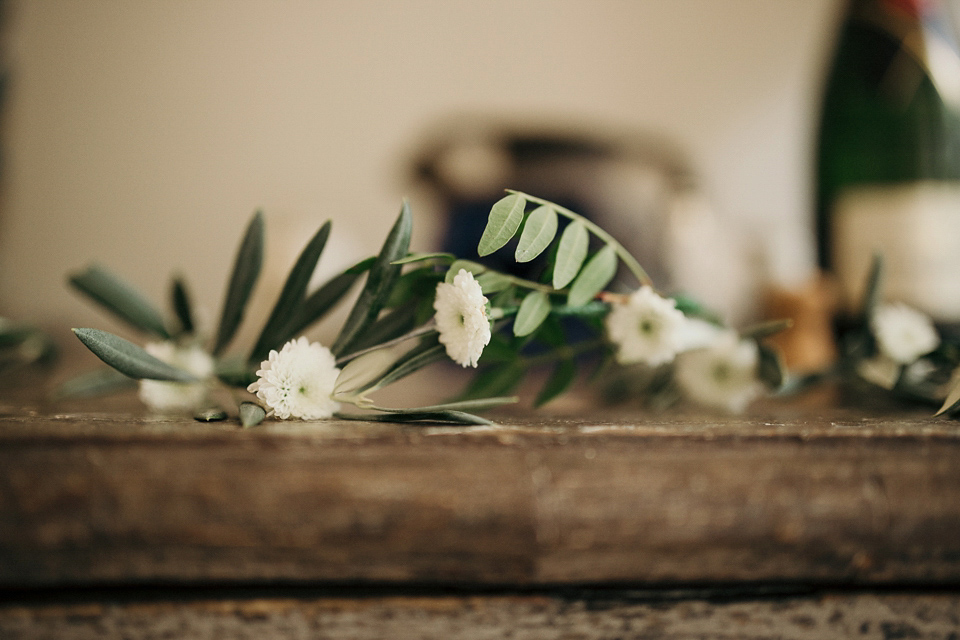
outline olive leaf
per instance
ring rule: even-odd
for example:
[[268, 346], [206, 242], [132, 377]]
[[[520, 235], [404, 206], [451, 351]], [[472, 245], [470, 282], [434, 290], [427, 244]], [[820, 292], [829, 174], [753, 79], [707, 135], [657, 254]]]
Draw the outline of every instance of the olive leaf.
[[185, 281], [181, 276], [176, 276], [171, 283], [171, 305], [180, 324], [180, 332], [186, 334], [192, 334], [195, 330], [195, 326], [193, 318], [192, 307]]
[[247, 304], [260, 273], [263, 259], [264, 223], [262, 212], [257, 211], [249, 223], [237, 253], [226, 293], [213, 351], [214, 356], [220, 355], [234, 336], [243, 318]]
[[423, 341], [420, 345], [399, 358], [389, 371], [373, 384], [363, 387], [359, 391], [377, 391], [413, 373], [426, 366], [442, 359], [446, 356], [445, 347], [438, 343], [436, 335]]
[[942, 405], [935, 415], [941, 415], [945, 413], [954, 411], [960, 404], [960, 378], [954, 378], [951, 382], [952, 386]]
[[566, 358], [558, 362], [549, 378], [535, 399], [534, 406], [539, 407], [551, 401], [566, 391], [572, 384], [576, 377], [576, 367], [575, 363], [572, 359]]
[[539, 291], [532, 291], [526, 295], [520, 305], [513, 327], [514, 336], [520, 337], [530, 335], [539, 327], [550, 313], [550, 304], [549, 297], [546, 293]]
[[589, 260], [580, 273], [575, 279], [568, 295], [568, 305], [574, 307], [583, 305], [590, 301], [607, 286], [616, 273], [618, 263], [615, 249], [610, 245], [606, 245]]
[[397, 413], [375, 414], [368, 413], [354, 414], [338, 413], [334, 416], [340, 419], [379, 422], [404, 423], [427, 423], [432, 424], [475, 425], [491, 426], [495, 423], [487, 419], [466, 412], [454, 411], [419, 412], [412, 410], [405, 413]]
[[434, 260], [440, 262], [445, 262], [452, 263], [456, 259], [453, 254], [442, 252], [434, 252], [432, 253], [412, 253], [405, 257], [393, 262], [394, 265], [403, 265], [418, 262], [429, 261]]
[[137, 387], [137, 381], [110, 367], [105, 367], [80, 374], [65, 381], [58, 385], [51, 394], [53, 400], [96, 397], [126, 391]]
[[150, 333], [168, 340], [170, 335], [165, 326], [160, 312], [133, 287], [100, 265], [91, 265], [86, 270], [72, 274], [69, 278], [70, 285], [136, 329]]
[[305, 329], [321, 319], [341, 301], [359, 278], [361, 274], [348, 270], [332, 278], [307, 297], [288, 320], [283, 330], [278, 332], [276, 344], [284, 343], [301, 333]]
[[123, 374], [135, 379], [147, 379], [180, 382], [196, 382], [197, 378], [193, 374], [168, 364], [147, 353], [144, 349], [124, 339], [103, 330], [88, 328], [74, 328], [73, 332], [81, 342], [104, 362]]
[[299, 307], [303, 305], [307, 287], [328, 240], [332, 223], [328, 220], [318, 230], [304, 248], [292, 268], [283, 286], [271, 313], [250, 354], [250, 361], [260, 361], [268, 354], [270, 349], [279, 346], [284, 340], [289, 319], [296, 316]]
[[407, 256], [412, 230], [412, 216], [408, 202], [404, 199], [399, 216], [390, 231], [381, 250], [369, 271], [365, 285], [333, 345], [331, 351], [337, 356], [349, 351], [377, 317], [387, 300], [400, 273], [402, 267], [392, 263]]
[[758, 353], [759, 357], [757, 365], [757, 378], [771, 390], [778, 390], [783, 386], [786, 379], [786, 367], [781, 354], [778, 350], [764, 344], [758, 343]]
[[510, 194], [496, 202], [491, 209], [485, 228], [478, 246], [478, 255], [483, 256], [491, 254], [507, 244], [517, 232], [523, 219], [526, 202], [525, 198], [518, 194]]
[[552, 281], [554, 288], [561, 289], [569, 284], [577, 275], [587, 255], [589, 240], [587, 229], [581, 220], [577, 219], [573, 221], [565, 228], [558, 245]]
[[543, 205], [536, 208], [528, 217], [521, 233], [515, 253], [515, 260], [522, 263], [532, 260], [542, 253], [555, 238], [558, 227], [558, 216], [554, 208], [550, 206]]
[[526, 366], [519, 360], [515, 360], [502, 366], [490, 366], [477, 373], [460, 396], [462, 400], [502, 396], [508, 394], [521, 383], [526, 372]]
[[245, 401], [240, 403], [238, 411], [240, 420], [242, 427], [247, 428], [259, 425], [266, 418], [266, 411], [262, 406], [254, 402]]

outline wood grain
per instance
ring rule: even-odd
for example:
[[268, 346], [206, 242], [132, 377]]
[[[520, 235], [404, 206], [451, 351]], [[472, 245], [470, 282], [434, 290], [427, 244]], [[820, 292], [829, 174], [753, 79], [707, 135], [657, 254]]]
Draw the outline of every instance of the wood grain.
[[902, 416], [895, 420], [770, 414], [751, 418], [681, 417], [502, 418], [502, 427], [417, 427], [348, 422], [272, 423], [253, 429], [119, 412], [56, 413], [0, 406], [0, 587], [152, 583], [232, 583], [253, 581], [502, 584], [799, 582], [837, 584], [958, 584], [960, 577], [960, 429], [954, 421]]

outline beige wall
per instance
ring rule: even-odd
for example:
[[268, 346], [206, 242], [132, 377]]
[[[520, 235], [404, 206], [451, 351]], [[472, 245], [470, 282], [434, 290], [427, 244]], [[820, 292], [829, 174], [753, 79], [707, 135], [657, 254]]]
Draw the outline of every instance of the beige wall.
[[[0, 221], [0, 314], [51, 324], [110, 326], [63, 286], [65, 272], [96, 259], [123, 274], [157, 299], [163, 298], [170, 270], [186, 272], [198, 297], [210, 300], [209, 316], [217, 314], [223, 284], [242, 226], [257, 206], [267, 213], [272, 265], [277, 272], [291, 262], [305, 235], [328, 217], [334, 220], [335, 248], [323, 263], [331, 270], [375, 250], [409, 186], [402, 180], [403, 163], [421, 131], [445, 116], [464, 111], [571, 121], [661, 132], [687, 148], [717, 211], [743, 229], [779, 228], [793, 256], [784, 259], [791, 273], [810, 266], [808, 154], [821, 66], [837, 12], [837, 0], [316, 0], [13, 0], [9, 6], [7, 63], [13, 79], [5, 110]], [[421, 249], [432, 242], [434, 225], [422, 210], [415, 242]]]

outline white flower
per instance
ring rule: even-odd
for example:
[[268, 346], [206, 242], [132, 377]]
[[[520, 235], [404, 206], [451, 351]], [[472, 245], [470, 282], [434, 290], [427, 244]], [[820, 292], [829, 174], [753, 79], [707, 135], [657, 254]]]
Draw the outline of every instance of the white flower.
[[614, 302], [606, 319], [607, 335], [617, 346], [616, 360], [622, 364], [641, 363], [654, 366], [670, 362], [684, 346], [683, 326], [686, 319], [682, 312], [677, 309], [675, 300], [662, 298], [648, 286], [643, 286], [629, 296], [625, 302]]
[[869, 322], [881, 353], [900, 364], [910, 364], [920, 357], [934, 350], [939, 344], [940, 340], [931, 320], [924, 314], [901, 303], [880, 305]]
[[688, 397], [698, 403], [738, 413], [746, 408], [747, 404], [760, 394], [762, 387], [756, 375], [759, 355], [757, 346], [752, 340], [743, 340], [734, 331], [724, 331], [710, 346], [682, 354], [676, 361], [676, 379]]
[[487, 298], [483, 296], [481, 287], [472, 274], [461, 268], [451, 283], [441, 283], [437, 285], [434, 303], [436, 324], [440, 342], [445, 346], [448, 356], [463, 367], [471, 366], [476, 367], [485, 346], [490, 342], [491, 336], [490, 325], [486, 311]]
[[331, 397], [339, 373], [334, 356], [329, 349], [316, 342], [312, 343], [304, 336], [285, 344], [279, 352], [271, 350], [267, 360], [262, 361], [260, 370], [256, 372], [258, 380], [247, 387], [249, 392], [254, 393], [281, 419], [296, 418], [311, 420], [329, 418], [340, 406]]
[[139, 397], [149, 408], [160, 411], [187, 411], [200, 409], [205, 404], [209, 390], [208, 378], [214, 373], [214, 362], [211, 356], [198, 346], [178, 347], [174, 342], [157, 342], [146, 344], [144, 348], [149, 354], [166, 363], [187, 371], [197, 377], [200, 381], [193, 383], [183, 383], [152, 380], [141, 380], [139, 386]]

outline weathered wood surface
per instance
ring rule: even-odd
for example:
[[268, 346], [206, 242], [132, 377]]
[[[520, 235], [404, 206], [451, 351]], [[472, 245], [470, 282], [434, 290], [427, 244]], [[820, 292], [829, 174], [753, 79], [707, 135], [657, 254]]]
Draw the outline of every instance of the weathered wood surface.
[[142, 601], [136, 602], [96, 601], [40, 605], [0, 604], [0, 637], [12, 640], [88, 640], [192, 638], [198, 640], [221, 638], [265, 640], [271, 638], [299, 639], [404, 640], [490, 640], [510, 637], [515, 640], [630, 640], [673, 640], [694, 638], [702, 640], [825, 640], [855, 638], [863, 640], [956, 640], [960, 626], [960, 596], [953, 594], [828, 594], [811, 596], [719, 601], [682, 593], [656, 599], [595, 595], [571, 599], [548, 594], [465, 596], [288, 597], [224, 598], [174, 602]]
[[499, 584], [793, 582], [843, 584], [959, 584], [960, 569], [960, 425], [955, 421], [917, 417], [886, 419], [779, 412], [753, 418], [503, 418], [502, 426], [469, 428], [400, 426], [350, 422], [272, 423], [244, 431], [231, 424], [207, 424], [120, 411], [60, 413], [0, 405], [0, 587], [101, 584], [276, 581]]

